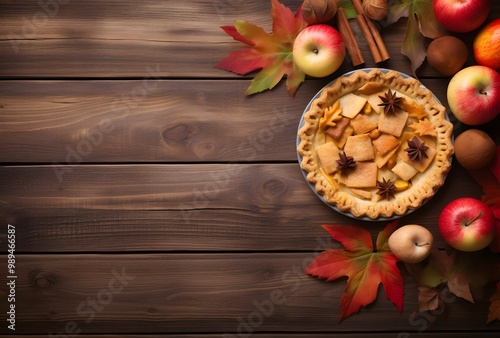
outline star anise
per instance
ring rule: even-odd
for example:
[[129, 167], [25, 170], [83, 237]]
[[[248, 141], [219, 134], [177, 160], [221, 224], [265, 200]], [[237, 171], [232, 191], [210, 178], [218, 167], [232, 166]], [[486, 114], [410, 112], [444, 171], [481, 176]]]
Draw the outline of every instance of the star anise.
[[395, 110], [398, 109], [402, 109], [399, 105], [402, 99], [402, 97], [398, 97], [396, 96], [396, 92], [392, 92], [389, 88], [387, 92], [384, 96], [379, 96], [379, 97], [382, 101], [382, 103], [377, 105], [379, 106], [383, 106], [384, 108], [384, 113], [387, 114], [391, 114], [395, 115], [397, 111]]
[[395, 180], [387, 180], [383, 177], [383, 181], [377, 181], [376, 187], [378, 188], [377, 194], [382, 196], [386, 199], [388, 200], [392, 197], [394, 197], [394, 193], [396, 188], [394, 182], [395, 184]]
[[337, 168], [341, 171], [342, 175], [347, 175], [349, 171], [355, 168], [356, 166], [356, 162], [355, 162], [353, 157], [349, 156], [346, 155], [344, 151], [339, 154], [340, 158], [340, 159], [335, 162], [339, 163]]
[[404, 149], [407, 152], [410, 159], [416, 161], [421, 161], [423, 157], [428, 157], [427, 153], [426, 152], [428, 148], [425, 144], [425, 141], [421, 142], [415, 135], [412, 140], [407, 141], [409, 148]]

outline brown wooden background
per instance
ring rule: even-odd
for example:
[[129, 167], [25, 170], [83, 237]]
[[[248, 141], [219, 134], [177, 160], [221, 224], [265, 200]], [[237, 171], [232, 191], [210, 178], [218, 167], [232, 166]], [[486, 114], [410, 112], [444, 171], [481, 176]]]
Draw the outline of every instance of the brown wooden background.
[[[307, 79], [292, 99], [281, 82], [274, 90], [249, 97], [243, 95], [254, 73], [244, 77], [213, 68], [229, 52], [244, 47], [218, 28], [241, 18], [270, 29], [270, 1], [251, 0], [141, 1], [111, 0], [74, 1], [0, 0], [0, 313], [0, 335], [13, 334], [7, 327], [7, 223], [16, 226], [16, 333], [30, 337], [79, 335], [83, 337], [217, 337], [221, 336], [290, 337], [388, 337], [433, 337], [439, 332], [445, 337], [498, 336], [500, 323], [485, 324], [489, 303], [485, 300], [474, 304], [458, 299], [451, 304], [447, 316], [431, 313], [412, 318], [417, 302], [416, 283], [407, 276], [404, 312], [400, 315], [381, 290], [377, 302], [339, 324], [340, 299], [346, 281], [327, 283], [304, 275], [303, 268], [322, 249], [338, 247], [319, 226], [324, 223], [355, 224], [370, 230], [374, 237], [387, 223], [354, 221], [331, 210], [316, 197], [305, 182], [297, 162], [295, 139], [300, 116], [311, 97], [327, 83], [352, 68], [347, 60], [335, 74], [325, 79]], [[449, 201], [462, 196], [481, 197], [481, 189], [456, 162], [443, 188], [423, 207], [400, 221], [405, 224], [414, 223], [427, 226], [435, 235], [438, 247], [445, 247], [435, 228], [439, 212]], [[399, 52], [405, 30], [405, 20], [381, 31], [391, 53], [391, 60], [378, 65], [411, 74], [409, 61]], [[419, 79], [446, 105], [447, 78], [442, 78], [425, 63], [418, 72]], [[352, 22], [368, 68], [375, 66], [356, 22]], [[259, 317], [259, 305], [268, 304], [273, 294], [281, 294], [281, 301]], [[498, 140], [498, 119], [481, 127]], [[495, 2], [488, 22], [500, 16], [500, 3]], [[289, 0], [282, 2], [295, 11], [301, 1]], [[470, 46], [475, 32], [461, 36]], [[456, 124], [455, 135], [466, 128], [452, 119]], [[88, 304], [94, 299], [101, 300], [92, 307]], [[116, 275], [126, 276], [122, 285]], [[467, 65], [475, 64], [471, 54]]]

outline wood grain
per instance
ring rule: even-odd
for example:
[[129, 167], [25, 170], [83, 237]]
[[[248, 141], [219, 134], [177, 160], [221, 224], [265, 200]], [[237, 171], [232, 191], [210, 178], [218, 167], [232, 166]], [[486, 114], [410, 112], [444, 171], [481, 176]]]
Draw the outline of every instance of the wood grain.
[[[353, 332], [364, 333], [412, 331], [437, 331], [459, 332], [463, 329], [483, 331], [498, 330], [500, 326], [498, 321], [487, 326], [484, 323], [489, 302], [484, 301], [474, 304], [458, 299], [452, 301], [447, 319], [430, 314], [426, 317], [410, 317], [416, 306], [416, 286], [411, 278], [406, 279], [405, 311], [400, 315], [395, 307], [381, 295], [375, 303], [339, 324], [340, 298], [345, 287], [345, 280], [327, 283], [305, 275], [302, 269], [314, 257], [312, 253], [292, 254], [248, 254], [223, 254], [76, 255], [20, 255], [17, 260], [18, 283], [16, 287], [18, 304], [28, 304], [17, 315], [16, 333], [62, 333], [68, 322], [73, 322], [85, 334], [138, 332], [191, 333], [237, 333], [242, 321], [254, 321], [250, 329], [254, 332]], [[4, 274], [0, 278], [0, 291], [6, 292], [6, 280]], [[5, 272], [5, 260], [1, 260], [0, 267]], [[0, 326], [0, 333], [7, 333], [5, 326]]]
[[[0, 224], [11, 223], [17, 227], [18, 251], [26, 252], [170, 251], [314, 250], [329, 243], [329, 235], [319, 226], [325, 223], [358, 225], [370, 230], [374, 237], [388, 223], [357, 221], [339, 214], [323, 204], [306, 183], [298, 164], [243, 164], [145, 165], [83, 165], [72, 168], [44, 166], [18, 166], [0, 167], [1, 205]], [[447, 203], [460, 196], [481, 196], [481, 190], [459, 166], [452, 169], [445, 184], [431, 202], [404, 218], [403, 222], [425, 225], [435, 234], [437, 245], [442, 247], [443, 243], [437, 231], [437, 216]], [[63, 180], [59, 182], [56, 172], [61, 172]], [[0, 244], [0, 248], [5, 248], [5, 242]]]
[[[178, 1], [91, 0], [87, 1], [47, 0], [0, 0], [0, 263], [0, 336], [5, 337], [67, 337], [77, 329], [80, 337], [97, 338], [206, 338], [250, 336], [241, 323], [257, 320], [250, 333], [257, 338], [394, 337], [496, 337], [500, 331], [499, 321], [486, 325], [489, 289], [475, 305], [455, 298], [446, 317], [430, 313], [413, 318], [417, 302], [417, 284], [406, 275], [404, 312], [400, 315], [381, 290], [377, 300], [359, 313], [338, 324], [344, 280], [329, 283], [306, 276], [302, 270], [314, 256], [326, 248], [340, 248], [320, 226], [325, 223], [354, 224], [369, 230], [374, 238], [387, 222], [361, 222], [341, 215], [323, 204], [306, 183], [297, 162], [295, 143], [300, 116], [310, 99], [327, 83], [351, 69], [348, 58], [335, 74], [322, 79], [307, 79], [292, 99], [282, 82], [273, 90], [250, 97], [243, 95], [255, 73], [240, 76], [213, 67], [229, 53], [245, 47], [219, 29], [241, 18], [271, 31], [270, 1], [214, 0]], [[430, 202], [401, 221], [425, 225], [434, 233], [438, 248], [445, 248], [436, 228], [438, 214], [449, 201], [462, 196], [480, 197], [482, 192], [464, 169], [454, 163], [445, 185]], [[6, 223], [16, 226], [16, 289], [17, 323], [15, 335], [7, 329]], [[379, 65], [411, 74], [410, 62], [400, 51], [407, 25], [405, 19], [380, 31], [392, 59]], [[424, 63], [416, 74], [445, 106], [448, 80]], [[375, 66], [356, 20], [350, 20], [368, 68]], [[490, 133], [499, 144], [498, 120], [480, 127]], [[272, 293], [281, 295], [268, 315], [261, 314], [262, 304], [269, 305]], [[495, 1], [488, 22], [499, 16], [500, 3]], [[297, 9], [302, 0], [279, 0], [292, 9]], [[451, 117], [456, 135], [467, 128]], [[460, 36], [470, 47], [474, 32]], [[475, 63], [471, 52], [466, 66]]]
[[[74, 162], [84, 163], [177, 162], [218, 162], [297, 161], [295, 144], [300, 117], [311, 98], [326, 84], [326, 80], [309, 80], [301, 86], [296, 97], [292, 99], [283, 86], [254, 97], [244, 97], [243, 94], [249, 84], [249, 80], [194, 81], [190, 80], [150, 82], [138, 81], [8, 81], [0, 82], [0, 163], [51, 163], [70, 164]], [[447, 79], [422, 79], [423, 84], [429, 88], [446, 107]], [[489, 131], [495, 131], [496, 122], [479, 127]], [[450, 113], [458, 133], [462, 129]], [[498, 139], [497, 133], [490, 133]]]
[[154, 81], [150, 83], [141, 81], [11, 81], [0, 83], [0, 142], [3, 146], [0, 158], [1, 162], [56, 162], [65, 163], [68, 153], [77, 152], [82, 154], [80, 162], [190, 162], [225, 161], [242, 162], [296, 159], [295, 144], [297, 129], [300, 117], [307, 103], [325, 83], [310, 82], [294, 100], [282, 86], [275, 91], [261, 94], [257, 97], [244, 98], [244, 92], [249, 84], [249, 80], [225, 81], [196, 80]]
[[[139, 2], [114, 0], [104, 1], [69, 2], [55, 7], [40, 6], [37, 0], [26, 0], [21, 3], [4, 0], [0, 2], [0, 77], [12, 78], [89, 77], [105, 78], [114, 77], [144, 77], [147, 65], [159, 66], [161, 77], [167, 78], [182, 77], [206, 77], [217, 78], [238, 77], [233, 74], [212, 67], [231, 51], [242, 48], [241, 42], [235, 42], [218, 27], [232, 24], [237, 19], [243, 19], [261, 26], [269, 32], [271, 25], [270, 10], [270, 1], [226, 1], [202, 0], [193, 2], [148, 0]], [[411, 73], [410, 63], [406, 57], [399, 52], [403, 41], [406, 26], [404, 19], [390, 27], [382, 29], [382, 37], [391, 51], [391, 60], [379, 65]], [[353, 21], [353, 27], [367, 66], [374, 67], [368, 47], [357, 25]], [[437, 76], [437, 72], [425, 66], [419, 73], [423, 76]], [[295, 11], [301, 2], [297, 0], [282, 2]], [[351, 70], [348, 59], [336, 74]], [[500, 8], [496, 2], [490, 19]], [[472, 33], [465, 37], [470, 40]]]

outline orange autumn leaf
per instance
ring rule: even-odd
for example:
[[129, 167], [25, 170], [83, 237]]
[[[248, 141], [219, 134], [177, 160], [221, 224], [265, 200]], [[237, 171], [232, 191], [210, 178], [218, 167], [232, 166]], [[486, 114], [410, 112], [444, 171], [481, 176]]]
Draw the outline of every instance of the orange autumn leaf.
[[273, 23], [271, 35], [264, 31], [261, 27], [243, 20], [236, 20], [234, 26], [223, 26], [222, 29], [235, 40], [245, 43], [250, 47], [237, 51], [232, 52], [214, 67], [244, 75], [256, 70], [260, 70], [255, 76], [246, 92], [246, 96], [271, 89], [286, 75], [286, 85], [291, 95], [294, 96], [299, 86], [305, 79], [305, 74], [294, 64], [292, 52], [293, 43], [298, 33], [308, 25], [303, 19], [300, 7], [295, 16], [290, 9], [276, 0], [272, 0], [272, 7], [271, 12]]
[[432, 311], [437, 309], [439, 306], [439, 291], [435, 288], [430, 287], [426, 286], [419, 286], [418, 289], [419, 293], [418, 294], [418, 312]]
[[482, 200], [490, 206], [500, 202], [500, 183], [492, 171], [488, 168], [482, 168], [484, 169], [473, 170], [469, 170], [469, 172], [475, 180], [481, 187], [483, 191]]
[[451, 249], [449, 253], [434, 248], [427, 260], [421, 263], [415, 264], [405, 264], [407, 270], [415, 279], [418, 285], [434, 288], [444, 283], [448, 286], [449, 292], [474, 304], [471, 288], [479, 288], [483, 287], [496, 278], [494, 266], [492, 259], [488, 253], [483, 251], [469, 253]]
[[398, 221], [392, 221], [378, 235], [375, 250], [370, 232], [362, 228], [354, 226], [330, 225], [323, 225], [324, 229], [329, 232], [333, 239], [341, 243], [345, 249], [335, 249], [323, 251], [306, 269], [307, 274], [331, 281], [347, 276], [347, 285], [341, 300], [341, 321], [360, 310], [360, 308], [371, 304], [377, 297], [379, 285], [383, 285], [387, 297], [397, 308], [401, 313], [403, 308], [404, 280], [396, 263], [400, 261], [390, 252], [387, 241], [398, 225]]
[[484, 168], [476, 170], [469, 170], [469, 172], [476, 182], [480, 185], [483, 190], [483, 194], [482, 198], [483, 202], [491, 206], [500, 203], [500, 146], [496, 146], [496, 155], [494, 159], [490, 165]]
[[448, 314], [449, 310], [448, 306], [456, 301], [456, 297], [450, 291], [445, 282], [444, 283], [437, 286], [438, 287], [420, 286], [418, 288], [418, 307], [415, 314], [422, 314], [422, 317], [427, 317], [426, 312], [431, 312], [433, 317], [444, 315], [445, 319]]
[[490, 299], [491, 303], [489, 308], [489, 312], [487, 320], [487, 324], [495, 320], [500, 320], [500, 282], [497, 282], [496, 286], [496, 290], [495, 292]]
[[433, 307], [442, 306], [444, 310], [453, 300], [454, 296], [459, 297], [473, 303], [475, 302], [472, 290], [479, 290], [489, 285], [490, 283], [498, 281], [500, 277], [500, 266], [497, 264], [498, 258], [487, 250], [482, 250], [474, 252], [462, 252], [451, 248], [447, 252], [434, 249], [431, 254], [425, 261], [415, 264], [405, 264], [406, 269], [419, 285], [418, 312], [426, 311], [436, 309]]

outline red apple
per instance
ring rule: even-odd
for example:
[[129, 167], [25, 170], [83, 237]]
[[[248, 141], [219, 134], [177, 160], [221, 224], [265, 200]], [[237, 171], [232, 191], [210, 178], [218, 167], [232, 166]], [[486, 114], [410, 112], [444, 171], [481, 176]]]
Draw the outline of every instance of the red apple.
[[433, 245], [433, 234], [426, 228], [419, 225], [410, 224], [401, 227], [392, 233], [388, 240], [388, 244], [389, 248], [394, 255], [403, 262], [412, 264], [420, 262], [426, 258], [431, 252]]
[[447, 29], [454, 32], [469, 32], [477, 28], [483, 24], [488, 16], [491, 9], [491, 0], [434, 0], [433, 3], [434, 13], [437, 20]]
[[451, 111], [459, 121], [469, 125], [478, 125], [486, 123], [494, 119], [500, 112], [500, 74], [493, 69], [485, 66], [476, 65], [462, 69], [453, 76], [448, 85], [447, 94], [448, 103]]
[[496, 220], [489, 206], [477, 198], [463, 197], [455, 200], [446, 205], [439, 216], [438, 227], [442, 237], [450, 246], [458, 250], [470, 252], [480, 250], [488, 246], [494, 240], [496, 229]]
[[500, 17], [490, 23], [477, 34], [474, 40], [473, 45], [473, 52], [475, 60], [480, 64], [494, 69], [500, 72]]
[[336, 29], [329, 25], [323, 24], [308, 26], [299, 33], [296, 38], [293, 45], [293, 59], [297, 67], [309, 76], [318, 77], [324, 77], [330, 75], [340, 67], [345, 57], [345, 46], [340, 34]]

